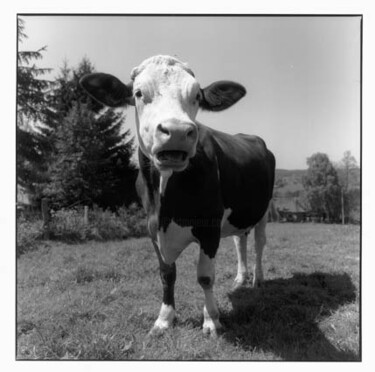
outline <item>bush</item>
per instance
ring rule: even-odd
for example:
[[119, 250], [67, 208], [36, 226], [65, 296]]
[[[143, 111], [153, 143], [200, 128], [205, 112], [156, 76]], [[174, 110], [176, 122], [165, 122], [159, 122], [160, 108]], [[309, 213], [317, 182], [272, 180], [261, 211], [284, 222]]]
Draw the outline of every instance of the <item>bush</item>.
[[136, 203], [132, 203], [128, 208], [121, 208], [118, 210], [118, 214], [121, 221], [123, 221], [128, 226], [129, 232], [132, 237], [137, 237], [146, 236], [147, 234], [146, 214], [143, 208], [140, 208]]
[[43, 221], [35, 218], [27, 219], [23, 216], [18, 216], [17, 221], [16, 249], [17, 256], [29, 251], [33, 250], [37, 248], [38, 241], [40, 241], [43, 236]]
[[86, 240], [89, 234], [89, 226], [84, 224], [83, 215], [83, 208], [75, 208], [73, 209], [61, 209], [57, 211], [51, 211], [51, 219], [50, 228], [51, 238], [67, 241], [73, 242]]
[[[89, 211], [88, 220], [88, 224], [84, 223], [84, 207], [77, 207], [73, 209], [63, 209], [56, 211], [51, 211], [50, 235], [51, 239], [61, 240], [67, 242], [82, 242], [90, 240], [102, 241], [113, 240], [121, 240], [133, 237], [139, 237], [147, 235], [146, 218], [145, 212], [138, 205], [134, 204], [127, 208], [123, 207], [115, 213], [108, 210], [104, 211], [96, 206]], [[26, 217], [22, 215], [17, 217], [17, 241], [16, 248], [17, 256], [37, 248], [43, 238], [43, 223], [39, 215]]]
[[101, 241], [112, 240], [120, 240], [132, 237], [139, 237], [147, 234], [145, 216], [145, 212], [134, 203], [128, 208], [122, 207], [115, 213], [108, 210], [103, 210], [96, 206], [88, 212], [88, 224], [84, 223], [83, 215], [84, 215], [83, 207], [79, 207], [74, 209], [62, 209], [52, 213], [51, 230], [52, 237], [56, 239], [73, 242], [79, 242], [89, 240], [97, 240]]

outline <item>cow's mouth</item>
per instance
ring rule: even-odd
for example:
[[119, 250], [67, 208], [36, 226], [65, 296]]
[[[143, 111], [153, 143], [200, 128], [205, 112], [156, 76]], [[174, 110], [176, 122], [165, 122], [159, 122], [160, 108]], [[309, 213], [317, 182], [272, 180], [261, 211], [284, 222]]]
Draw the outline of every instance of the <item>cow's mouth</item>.
[[164, 163], [176, 163], [178, 164], [186, 161], [187, 157], [187, 152], [178, 150], [165, 150], [157, 153], [156, 157], [159, 162]]
[[170, 169], [176, 171], [181, 171], [185, 169], [187, 165], [188, 154], [186, 151], [174, 150], [164, 150], [156, 153], [155, 165], [161, 170], [165, 170]]

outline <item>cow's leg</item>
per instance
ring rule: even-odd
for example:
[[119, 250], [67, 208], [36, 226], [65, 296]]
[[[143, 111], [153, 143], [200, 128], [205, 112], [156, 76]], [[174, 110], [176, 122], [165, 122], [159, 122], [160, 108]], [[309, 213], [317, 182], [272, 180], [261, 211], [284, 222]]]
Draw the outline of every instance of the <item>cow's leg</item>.
[[215, 258], [211, 258], [207, 255], [206, 255], [202, 249], [200, 249], [200, 254], [198, 266], [197, 270], [197, 274], [198, 282], [204, 291], [205, 299], [205, 305], [203, 311], [204, 315], [203, 332], [207, 334], [211, 334], [212, 336], [216, 336], [218, 330], [222, 327], [219, 321], [219, 312], [216, 303], [213, 291], [213, 288], [215, 280]]
[[263, 252], [264, 247], [266, 243], [266, 228], [268, 213], [266, 212], [262, 219], [258, 222], [254, 229], [255, 247], [256, 260], [254, 265], [253, 278], [253, 287], [259, 287], [263, 280], [262, 258]]
[[233, 237], [235, 244], [238, 262], [237, 263], [237, 275], [234, 281], [234, 289], [241, 287], [245, 282], [248, 277], [247, 264], [247, 233], [242, 235]]
[[161, 257], [158, 247], [154, 244], [155, 250], [159, 259], [160, 275], [163, 288], [163, 300], [159, 314], [159, 315], [153, 327], [150, 332], [151, 335], [157, 334], [161, 333], [167, 329], [171, 326], [175, 317], [174, 287], [176, 279], [176, 267], [175, 263], [168, 265], [164, 263]]

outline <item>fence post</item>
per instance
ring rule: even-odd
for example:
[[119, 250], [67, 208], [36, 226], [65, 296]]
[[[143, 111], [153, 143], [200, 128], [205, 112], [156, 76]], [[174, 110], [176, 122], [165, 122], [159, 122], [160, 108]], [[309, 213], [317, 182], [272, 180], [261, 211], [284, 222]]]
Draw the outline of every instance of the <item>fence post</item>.
[[84, 225], [87, 226], [88, 224], [88, 208], [89, 210], [88, 206], [84, 206]]
[[50, 237], [50, 213], [48, 204], [48, 200], [47, 198], [43, 198], [41, 202], [42, 215], [43, 219], [43, 233], [44, 239], [49, 239]]

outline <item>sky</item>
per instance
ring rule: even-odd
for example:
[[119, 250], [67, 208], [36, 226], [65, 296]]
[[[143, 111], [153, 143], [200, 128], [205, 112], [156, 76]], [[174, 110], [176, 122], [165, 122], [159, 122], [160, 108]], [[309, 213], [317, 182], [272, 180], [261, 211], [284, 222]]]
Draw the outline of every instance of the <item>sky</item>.
[[[70, 66], [76, 66], [84, 57], [88, 57], [98, 71], [112, 74], [128, 83], [131, 69], [152, 55], [163, 54], [172, 55], [189, 64], [203, 88], [217, 80], [234, 80], [247, 87], [247, 95], [233, 107], [221, 113], [199, 113], [197, 119], [206, 125], [228, 133], [245, 133], [258, 135], [266, 141], [268, 148], [275, 154], [278, 169], [306, 169], [306, 158], [317, 152], [327, 153], [333, 163], [342, 160], [344, 151], [350, 150], [359, 163], [360, 157], [360, 17], [253, 17], [190, 17], [160, 16], [156, 17], [108, 16], [23, 16], [27, 38], [19, 46], [19, 50], [36, 50], [46, 45], [47, 49], [42, 60], [37, 62], [37, 66], [54, 68], [49, 78], [57, 76], [65, 59]], [[128, 107], [125, 128], [130, 128], [135, 136], [134, 109]]]

